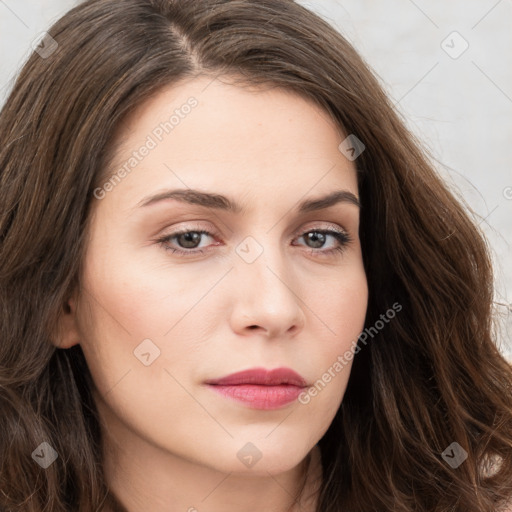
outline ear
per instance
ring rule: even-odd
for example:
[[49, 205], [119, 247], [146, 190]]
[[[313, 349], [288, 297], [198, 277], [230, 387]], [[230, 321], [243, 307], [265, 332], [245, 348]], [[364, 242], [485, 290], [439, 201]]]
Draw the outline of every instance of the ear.
[[52, 337], [52, 344], [58, 348], [65, 349], [70, 348], [75, 345], [80, 343], [80, 337], [77, 320], [77, 305], [76, 296], [74, 295], [62, 305], [57, 328], [57, 332]]

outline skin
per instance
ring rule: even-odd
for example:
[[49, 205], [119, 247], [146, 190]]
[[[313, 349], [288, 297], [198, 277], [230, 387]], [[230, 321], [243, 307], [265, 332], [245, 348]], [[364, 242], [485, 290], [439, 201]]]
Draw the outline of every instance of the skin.
[[[346, 352], [363, 328], [368, 296], [359, 238], [359, 207], [346, 201], [322, 210], [298, 215], [294, 210], [298, 202], [342, 189], [358, 195], [355, 165], [337, 149], [344, 137], [326, 112], [302, 97], [281, 89], [250, 89], [202, 76], [173, 86], [152, 97], [125, 121], [117, 136], [121, 143], [112, 172], [118, 169], [157, 127], [192, 96], [199, 102], [128, 175], [93, 205], [81, 290], [76, 290], [62, 315], [61, 335], [56, 342], [61, 350], [80, 343], [96, 386], [93, 390], [104, 432], [105, 469], [110, 486], [129, 511], [285, 512], [291, 510], [313, 511], [322, 474], [317, 443], [329, 427], [342, 400], [352, 364], [345, 365], [307, 405], [295, 401], [277, 410], [256, 410], [212, 392], [203, 381], [258, 366], [270, 369], [285, 366], [296, 370], [311, 386]], [[174, 188], [190, 188], [222, 194], [243, 204], [248, 210], [242, 215], [167, 199], [142, 208], [137, 205], [148, 196]], [[181, 256], [168, 251], [156, 240], [185, 228], [210, 231], [192, 243], [176, 236], [166, 246], [183, 250], [204, 249], [203, 255]], [[316, 244], [302, 235], [320, 229], [342, 229], [352, 237], [341, 252], [321, 253], [343, 245], [331, 234]], [[133, 353], [145, 338], [157, 346], [161, 354], [146, 367]], [[250, 441], [262, 455], [252, 467], [245, 466], [236, 455]], [[245, 237], [253, 237], [263, 252], [250, 264], [235, 251], [239, 246], [254, 251], [257, 245], [244, 246]], [[305, 493], [313, 497], [293, 504], [304, 478], [308, 478]]]

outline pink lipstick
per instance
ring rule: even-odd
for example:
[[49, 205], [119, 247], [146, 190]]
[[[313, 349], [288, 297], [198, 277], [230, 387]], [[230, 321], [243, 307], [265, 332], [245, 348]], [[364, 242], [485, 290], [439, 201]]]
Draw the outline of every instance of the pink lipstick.
[[226, 397], [242, 403], [251, 408], [263, 410], [278, 409], [296, 400], [299, 395], [307, 385], [305, 379], [297, 373], [289, 368], [282, 367], [269, 371], [264, 368], [256, 368], [231, 374], [222, 378], [209, 380], [205, 382], [212, 390]]

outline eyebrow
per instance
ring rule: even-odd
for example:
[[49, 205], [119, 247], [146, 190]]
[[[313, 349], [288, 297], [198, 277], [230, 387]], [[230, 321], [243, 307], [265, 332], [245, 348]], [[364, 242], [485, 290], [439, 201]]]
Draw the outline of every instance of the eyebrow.
[[[206, 208], [227, 211], [236, 214], [245, 214], [247, 211], [245, 207], [232, 199], [220, 194], [212, 193], [191, 189], [176, 189], [162, 192], [142, 199], [137, 205], [137, 207], [146, 207], [165, 200], [174, 200], [193, 205], [197, 205]], [[347, 203], [352, 204], [360, 208], [361, 206], [358, 198], [351, 192], [347, 190], [337, 190], [318, 198], [308, 199], [299, 203], [295, 210], [299, 213], [306, 213], [326, 209], [340, 203]]]

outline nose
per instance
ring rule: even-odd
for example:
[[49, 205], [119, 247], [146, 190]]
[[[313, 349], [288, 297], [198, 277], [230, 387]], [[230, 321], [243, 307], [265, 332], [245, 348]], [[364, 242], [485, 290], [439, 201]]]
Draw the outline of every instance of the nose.
[[304, 309], [305, 305], [297, 279], [289, 262], [278, 248], [271, 250], [266, 246], [260, 256], [250, 263], [236, 255], [232, 278], [236, 284], [233, 296], [233, 305], [231, 321], [233, 331], [241, 335], [247, 335], [260, 330], [267, 338], [276, 339], [293, 336], [302, 330], [305, 320]]

